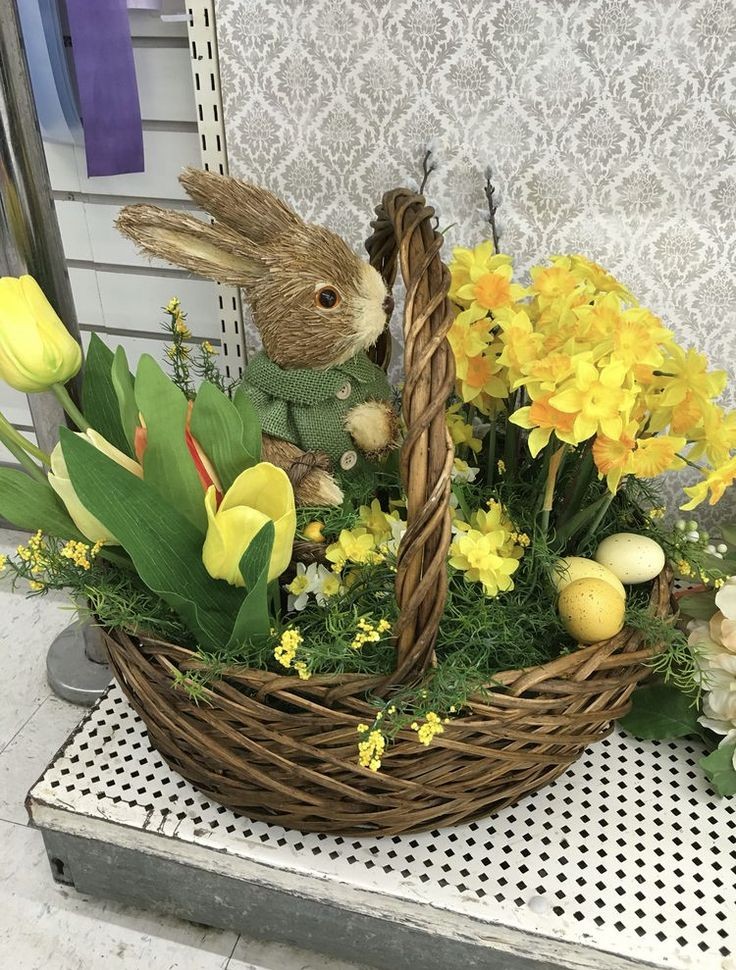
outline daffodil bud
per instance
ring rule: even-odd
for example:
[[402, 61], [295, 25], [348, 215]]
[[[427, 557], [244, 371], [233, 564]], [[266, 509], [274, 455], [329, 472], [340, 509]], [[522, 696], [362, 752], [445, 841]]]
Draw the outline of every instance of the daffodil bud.
[[79, 371], [82, 360], [81, 348], [64, 326], [32, 276], [0, 277], [0, 377], [13, 388], [26, 393], [45, 391], [53, 384], [64, 384]]

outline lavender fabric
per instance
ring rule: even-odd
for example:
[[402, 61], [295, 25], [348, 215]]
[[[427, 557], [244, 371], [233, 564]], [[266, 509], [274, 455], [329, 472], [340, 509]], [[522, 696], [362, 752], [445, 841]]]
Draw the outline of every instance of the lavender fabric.
[[144, 171], [144, 156], [140, 109], [130, 33], [126, 0], [66, 0], [84, 132], [88, 177], [103, 176]]

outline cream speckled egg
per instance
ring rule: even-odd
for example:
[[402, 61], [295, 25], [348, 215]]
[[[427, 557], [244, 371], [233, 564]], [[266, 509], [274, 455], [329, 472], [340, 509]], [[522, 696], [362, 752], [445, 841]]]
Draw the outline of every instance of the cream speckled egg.
[[632, 533], [617, 533], [603, 540], [595, 553], [595, 560], [607, 568], [624, 584], [639, 584], [653, 579], [663, 570], [665, 563], [665, 553], [661, 546], [651, 538]]
[[604, 580], [596, 578], [581, 578], [564, 587], [559, 596], [558, 609], [563, 624], [571, 637], [584, 645], [608, 639], [616, 635], [622, 628], [624, 623], [625, 601], [614, 587]]
[[626, 593], [622, 583], [608, 568], [593, 560], [576, 556], [569, 556], [560, 559], [555, 564], [552, 577], [555, 588], [558, 593], [572, 582], [582, 578], [597, 578], [608, 582], [625, 599]]

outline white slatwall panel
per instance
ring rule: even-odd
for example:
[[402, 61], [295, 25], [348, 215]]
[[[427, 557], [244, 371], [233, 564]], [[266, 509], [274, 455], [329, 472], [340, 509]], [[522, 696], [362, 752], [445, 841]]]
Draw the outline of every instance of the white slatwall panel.
[[[133, 245], [117, 233], [113, 223], [122, 205], [143, 199], [165, 207], [194, 209], [176, 179], [183, 166], [203, 164], [192, 70], [192, 50], [186, 23], [161, 21], [158, 16], [141, 11], [129, 12], [144, 132], [145, 172], [102, 178], [88, 178], [83, 148], [46, 143], [46, 155], [84, 348], [95, 330], [111, 348], [122, 343], [134, 368], [143, 352], [163, 360], [165, 335], [160, 327], [164, 318], [161, 308], [175, 295], [181, 300], [195, 339], [209, 339], [215, 347], [221, 347], [223, 333], [238, 333], [239, 307], [224, 306], [216, 284], [196, 279], [164, 263], [139, 256]], [[0, 386], [0, 408], [17, 427], [28, 431], [32, 426], [26, 396]], [[12, 461], [12, 457], [0, 449], [0, 462]]]

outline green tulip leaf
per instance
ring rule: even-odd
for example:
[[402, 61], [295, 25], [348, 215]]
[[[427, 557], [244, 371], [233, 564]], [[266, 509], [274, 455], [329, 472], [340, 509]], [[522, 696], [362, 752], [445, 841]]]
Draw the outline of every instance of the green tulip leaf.
[[217, 651], [228, 641], [242, 600], [242, 592], [209, 576], [202, 563], [202, 534], [177, 509], [162, 499], [157, 490], [122, 467], [66, 428], [60, 428], [62, 449], [71, 480], [81, 502], [118, 540], [130, 557], [141, 580], [175, 610], [204, 650]]
[[618, 721], [627, 732], [640, 739], [651, 739], [666, 740], [690, 736], [699, 733], [698, 710], [692, 697], [665, 683], [655, 683], [640, 687], [632, 694], [632, 706], [630, 712]]
[[259, 415], [245, 389], [241, 383], [236, 390], [232, 401], [239, 414], [243, 429], [243, 445], [247, 453], [251, 455], [253, 465], [261, 460], [262, 425]]
[[244, 643], [268, 636], [271, 624], [268, 607], [268, 572], [275, 536], [274, 522], [268, 521], [253, 539], [241, 558], [240, 570], [244, 580], [247, 593], [238, 613], [227, 648], [231, 649]]
[[140, 359], [136, 375], [135, 388], [136, 403], [143, 416], [147, 430], [147, 442], [143, 460], [144, 480], [159, 493], [164, 502], [174, 507], [198, 529], [201, 537], [206, 530], [207, 520], [204, 502], [204, 489], [186, 444], [185, 433], [188, 405], [185, 395], [169, 378], [150, 355], [145, 354]]
[[82, 391], [82, 411], [95, 430], [114, 446], [128, 455], [133, 455], [130, 445], [123, 428], [118, 401], [113, 382], [112, 371], [114, 354], [94, 332], [91, 336], [86, 358]]
[[124, 434], [128, 443], [130, 456], [135, 456], [135, 433], [138, 426], [138, 407], [136, 403], [133, 377], [130, 371], [126, 354], [123, 346], [118, 346], [113, 356], [111, 371], [111, 377], [114, 391], [117, 399], [119, 415]]
[[736, 749], [736, 741], [717, 749], [709, 755], [700, 760], [700, 764], [715, 791], [722, 796], [736, 795], [736, 770], [733, 762]]
[[34, 532], [40, 529], [43, 533], [60, 538], [86, 542], [85, 538], [78, 530], [50, 485], [37, 481], [24, 472], [16, 469], [0, 467], [0, 515], [19, 528]]
[[230, 399], [212, 383], [205, 380], [198, 391], [192, 411], [190, 427], [192, 435], [216, 469], [225, 492], [241, 472], [258, 462], [259, 455], [248, 451], [244, 442], [244, 429], [239, 411]]

